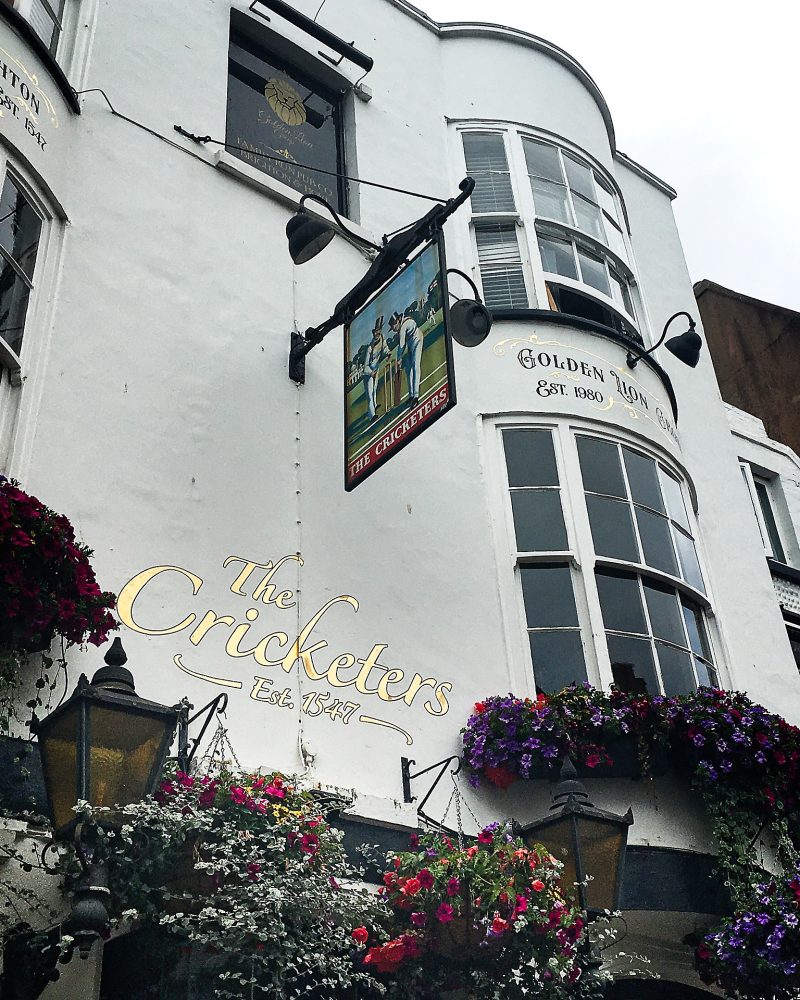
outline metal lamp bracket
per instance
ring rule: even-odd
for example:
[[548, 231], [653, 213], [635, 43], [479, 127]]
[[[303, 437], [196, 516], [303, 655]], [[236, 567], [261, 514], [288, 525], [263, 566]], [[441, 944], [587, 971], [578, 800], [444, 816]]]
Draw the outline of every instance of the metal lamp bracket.
[[[221, 693], [193, 715], [189, 717], [189, 712], [193, 707], [185, 697], [181, 703], [181, 709], [178, 722], [178, 748], [177, 757], [179, 766], [183, 771], [188, 772], [193, 757], [215, 713], [220, 716], [225, 713], [228, 702], [228, 694]], [[198, 735], [192, 742], [191, 749], [189, 745], [189, 725], [205, 714], [206, 715]]]
[[425, 805], [447, 770], [449, 765], [454, 762], [456, 766], [450, 773], [454, 775], [458, 774], [461, 768], [462, 760], [458, 755], [452, 755], [414, 774], [411, 773], [411, 765], [417, 765], [415, 761], [405, 757], [401, 757], [401, 771], [403, 788], [404, 802], [408, 804], [415, 802], [417, 797], [411, 794], [411, 782], [439, 767], [439, 771], [424, 797], [417, 807], [417, 813], [421, 816]]

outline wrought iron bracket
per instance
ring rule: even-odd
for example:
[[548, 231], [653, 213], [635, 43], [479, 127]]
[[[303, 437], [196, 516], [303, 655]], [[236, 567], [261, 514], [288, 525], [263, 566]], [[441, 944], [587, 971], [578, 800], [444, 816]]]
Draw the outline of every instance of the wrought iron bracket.
[[[193, 707], [186, 698], [182, 699], [178, 722], [178, 745], [177, 756], [179, 767], [184, 771], [188, 772], [195, 753], [215, 713], [220, 716], [225, 713], [228, 702], [228, 694], [221, 693], [190, 717], [189, 712]], [[197, 736], [192, 742], [190, 749], [189, 732], [189, 725], [205, 714], [206, 717]]]
[[450, 773], [454, 775], [458, 774], [461, 768], [462, 760], [458, 755], [453, 755], [414, 774], [411, 773], [411, 766], [416, 765], [416, 761], [401, 756], [401, 770], [404, 799], [404, 803], [413, 803], [417, 799], [411, 792], [411, 782], [439, 767], [439, 772], [422, 800], [417, 807], [417, 814], [422, 816], [424, 807], [451, 763], [455, 762], [456, 766]]

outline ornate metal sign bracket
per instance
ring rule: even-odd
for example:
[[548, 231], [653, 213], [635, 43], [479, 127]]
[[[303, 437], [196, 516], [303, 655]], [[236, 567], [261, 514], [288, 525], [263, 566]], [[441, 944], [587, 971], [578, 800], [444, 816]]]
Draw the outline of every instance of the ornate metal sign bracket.
[[439, 772], [417, 808], [418, 815], [422, 815], [425, 805], [451, 763], [455, 762], [456, 766], [450, 773], [454, 775], [458, 774], [461, 768], [462, 760], [458, 755], [453, 755], [414, 774], [411, 773], [411, 766], [416, 765], [416, 761], [401, 756], [401, 770], [404, 799], [404, 803], [413, 803], [417, 799], [411, 792], [411, 782], [439, 767]]

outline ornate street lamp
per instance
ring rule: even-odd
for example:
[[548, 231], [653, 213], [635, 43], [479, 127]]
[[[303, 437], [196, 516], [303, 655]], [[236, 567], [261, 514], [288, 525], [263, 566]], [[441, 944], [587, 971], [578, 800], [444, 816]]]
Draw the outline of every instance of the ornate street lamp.
[[580, 906], [591, 915], [618, 908], [620, 897], [628, 829], [634, 820], [631, 809], [623, 816], [595, 808], [584, 786], [577, 778], [577, 771], [568, 756], [562, 764], [559, 780], [548, 816], [523, 828], [520, 833], [529, 847], [540, 842], [564, 867], [564, 882], [568, 885], [576, 883]]
[[95, 940], [107, 929], [109, 920], [106, 904], [109, 896], [106, 864], [93, 858], [91, 830], [86, 830], [73, 809], [79, 800], [111, 810], [96, 822], [102, 826], [115, 826], [121, 817], [113, 809], [137, 802], [154, 791], [179, 722], [187, 716], [187, 705], [165, 706], [143, 699], [136, 693], [132, 674], [124, 665], [128, 659], [118, 637], [105, 655], [105, 666], [98, 670], [90, 681], [82, 674], [71, 697], [36, 726], [50, 815], [54, 830], [54, 841], [73, 838], [83, 873], [76, 884], [68, 927], [82, 957], [87, 957]]
[[[132, 674], [124, 665], [127, 660], [120, 638], [116, 638], [105, 656], [105, 666], [100, 668], [90, 681], [82, 674], [72, 696], [36, 726], [50, 813], [56, 840], [69, 837], [79, 822], [73, 810], [77, 801], [83, 800], [96, 807], [124, 806], [139, 801], [154, 791], [182, 711], [182, 705], [169, 707], [143, 699], [136, 693]], [[107, 822], [114, 823], [112, 812]]]

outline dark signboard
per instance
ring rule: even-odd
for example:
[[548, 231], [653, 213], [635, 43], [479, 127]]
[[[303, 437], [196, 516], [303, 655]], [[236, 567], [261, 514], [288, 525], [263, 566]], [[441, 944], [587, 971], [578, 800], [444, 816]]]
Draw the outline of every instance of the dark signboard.
[[345, 330], [344, 345], [345, 487], [349, 492], [456, 403], [451, 341], [448, 330], [448, 301], [443, 244], [441, 239], [429, 244], [364, 306]]
[[317, 167], [335, 174], [341, 171], [341, 130], [340, 97], [286, 64], [241, 33], [232, 32], [230, 45], [226, 140], [228, 151], [253, 166], [299, 191], [316, 194], [344, 212], [344, 188], [339, 179], [309, 168]]

